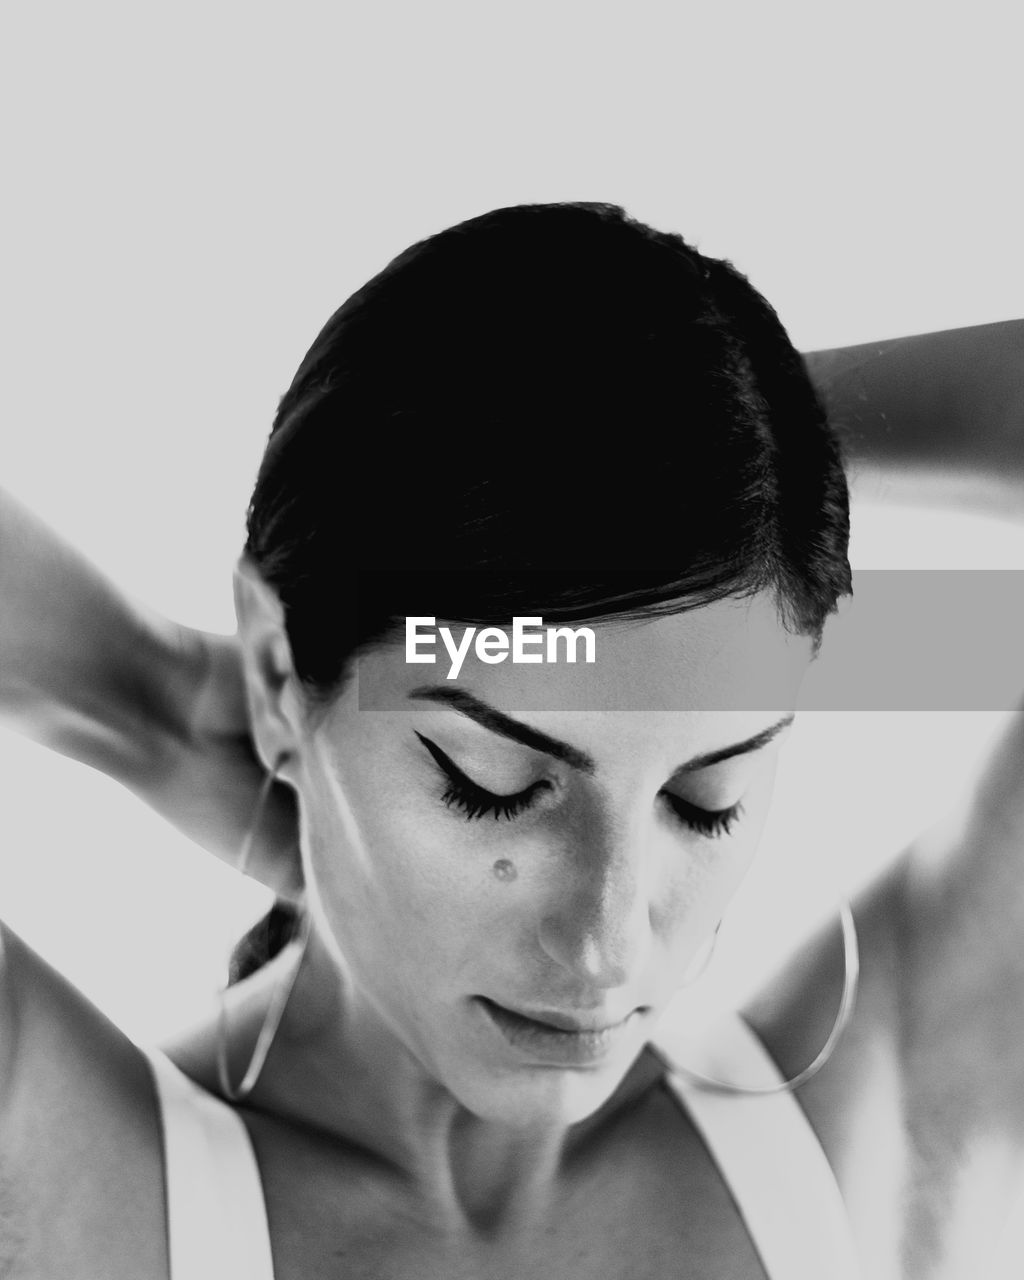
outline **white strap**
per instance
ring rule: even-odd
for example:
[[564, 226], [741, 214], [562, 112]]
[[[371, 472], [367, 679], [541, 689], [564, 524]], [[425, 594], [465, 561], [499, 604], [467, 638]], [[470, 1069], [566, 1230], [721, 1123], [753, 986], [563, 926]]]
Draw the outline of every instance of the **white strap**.
[[[682, 1072], [669, 1072], [668, 1082], [697, 1128], [731, 1192], [770, 1280], [863, 1280], [845, 1206], [832, 1167], [793, 1093], [746, 1096], [713, 1090], [688, 1080]], [[718, 1024], [701, 1046], [700, 1061], [694, 1059], [694, 1045], [661, 1048], [667, 1061], [679, 1061], [714, 1078], [752, 1086], [780, 1083], [782, 1077], [758, 1038], [740, 1017], [733, 1016]]]
[[[784, 1093], [748, 1097], [712, 1091], [673, 1071], [666, 1078], [704, 1140], [734, 1198], [770, 1280], [863, 1280], [848, 1219], [831, 1166], [793, 1094]], [[161, 1052], [147, 1049], [160, 1099], [165, 1148], [171, 1280], [273, 1280], [272, 1255], [260, 1174], [245, 1125], [233, 1109], [195, 1084]], [[724, 1020], [703, 1044], [700, 1062], [693, 1058], [694, 1046], [687, 1046], [687, 1065], [717, 1078], [751, 1084], [777, 1083], [782, 1077], [757, 1037], [739, 1017]], [[680, 1052], [679, 1046], [656, 1045], [671, 1062]]]
[[273, 1280], [272, 1257], [266, 1211], [258, 1164], [244, 1123], [232, 1108], [197, 1085], [160, 1051], [147, 1048], [160, 1103], [165, 1153], [170, 1280]]

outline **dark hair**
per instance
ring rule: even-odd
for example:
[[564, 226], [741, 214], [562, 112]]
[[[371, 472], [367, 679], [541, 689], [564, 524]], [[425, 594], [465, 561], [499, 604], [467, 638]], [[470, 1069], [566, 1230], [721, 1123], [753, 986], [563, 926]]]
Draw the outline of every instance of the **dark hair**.
[[783, 625], [816, 640], [839, 597], [850, 592], [848, 496], [839, 447], [800, 357], [770, 305], [729, 262], [702, 255], [677, 235], [646, 227], [612, 204], [515, 205], [469, 220], [417, 243], [389, 263], [331, 317], [308, 352], [278, 409], [249, 510], [246, 552], [282, 603], [296, 671], [314, 699], [338, 692], [353, 656], [389, 637], [409, 614], [507, 627], [510, 616], [542, 616], [546, 622], [642, 618], [683, 611], [722, 598], [772, 591]]

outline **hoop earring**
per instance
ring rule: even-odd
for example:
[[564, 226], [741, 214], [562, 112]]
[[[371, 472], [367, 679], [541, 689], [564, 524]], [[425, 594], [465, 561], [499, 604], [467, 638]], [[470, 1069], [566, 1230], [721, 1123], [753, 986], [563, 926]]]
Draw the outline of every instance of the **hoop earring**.
[[747, 1086], [712, 1078], [667, 1057], [663, 1050], [653, 1044], [649, 1046], [667, 1069], [685, 1075], [697, 1083], [724, 1093], [743, 1095], [768, 1095], [792, 1091], [808, 1081], [826, 1065], [850, 1020], [854, 1007], [859, 977], [859, 947], [853, 915], [848, 903], [844, 901], [838, 905], [843, 935], [844, 976], [842, 993], [836, 1019], [822, 1048], [810, 1064], [791, 1078], [777, 1084], [761, 1086]]
[[715, 951], [722, 923], [721, 919], [715, 927], [708, 946], [702, 959], [696, 969], [691, 973], [692, 964], [684, 973], [679, 985], [680, 990], [693, 984], [703, 976], [709, 966]]
[[[301, 933], [289, 942], [283, 950], [294, 949], [297, 953], [295, 962], [286, 979], [278, 985], [266, 1013], [250, 1060], [240, 1083], [236, 1086], [231, 1083], [227, 1060], [228, 1020], [225, 998], [226, 988], [218, 994], [216, 1061], [220, 1088], [225, 1097], [235, 1103], [243, 1101], [254, 1089], [278, 1029], [304, 957], [311, 930], [311, 919], [308, 911], [304, 912]], [[245, 872], [266, 803], [281, 768], [287, 758], [287, 752], [282, 752], [263, 781], [236, 863], [236, 869]]]

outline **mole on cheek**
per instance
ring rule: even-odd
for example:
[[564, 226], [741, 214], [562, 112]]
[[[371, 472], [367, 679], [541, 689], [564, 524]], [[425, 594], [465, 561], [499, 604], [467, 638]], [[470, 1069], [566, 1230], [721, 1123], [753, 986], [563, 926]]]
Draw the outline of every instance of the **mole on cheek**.
[[517, 876], [517, 872], [513, 863], [507, 859], [503, 858], [496, 861], [493, 865], [493, 873], [497, 879], [508, 882], [514, 880]]

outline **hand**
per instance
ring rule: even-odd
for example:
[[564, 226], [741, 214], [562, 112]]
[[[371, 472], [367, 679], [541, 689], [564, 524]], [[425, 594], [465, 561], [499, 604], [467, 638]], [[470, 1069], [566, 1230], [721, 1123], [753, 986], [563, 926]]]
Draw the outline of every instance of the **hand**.
[[[180, 731], [174, 735], [166, 762], [143, 788], [143, 798], [184, 834], [231, 865], [235, 865], [252, 824], [266, 771], [256, 753], [250, 731], [238, 639], [177, 627], [181, 650], [189, 675], [180, 709]], [[257, 823], [246, 872], [292, 903], [301, 901], [304, 889], [299, 851], [297, 811], [294, 791], [284, 783], [275, 783]]]

